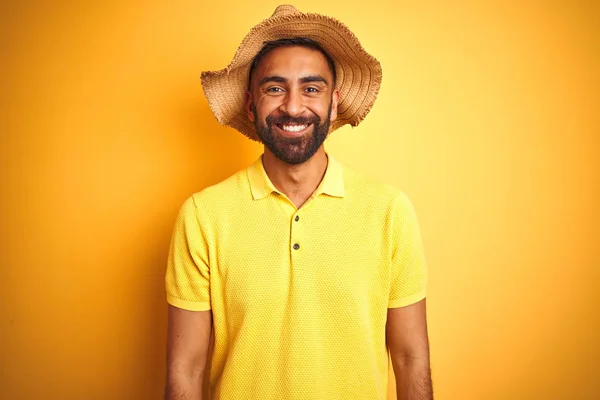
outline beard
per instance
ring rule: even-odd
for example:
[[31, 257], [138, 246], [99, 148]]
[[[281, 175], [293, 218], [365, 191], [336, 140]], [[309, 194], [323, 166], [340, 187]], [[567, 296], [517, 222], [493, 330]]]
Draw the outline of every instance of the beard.
[[[292, 117], [288, 115], [278, 115], [280, 116], [269, 115], [266, 119], [266, 125], [262, 124], [259, 119], [254, 105], [251, 106], [255, 117], [255, 125], [258, 136], [266, 147], [280, 160], [288, 164], [300, 164], [305, 162], [311, 158], [323, 144], [329, 133], [332, 103], [330, 101], [327, 116], [323, 121], [316, 115], [309, 117]], [[289, 124], [295, 124], [299, 125], [310, 124], [313, 130], [304, 136], [292, 138], [280, 136], [274, 133], [273, 129], [276, 124], [282, 125]]]

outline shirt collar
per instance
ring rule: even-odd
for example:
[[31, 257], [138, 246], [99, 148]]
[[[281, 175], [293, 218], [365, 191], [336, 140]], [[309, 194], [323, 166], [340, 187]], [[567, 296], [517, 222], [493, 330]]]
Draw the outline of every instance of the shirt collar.
[[[313, 195], [315, 197], [321, 194], [325, 194], [336, 197], [344, 197], [345, 192], [343, 178], [343, 167], [327, 152], [328, 160], [328, 165], [324, 176], [320, 184]], [[267, 175], [262, 162], [262, 154], [254, 163], [247, 168], [247, 174], [253, 198], [255, 200], [261, 199], [266, 197], [273, 192], [281, 194], [275, 187]]]

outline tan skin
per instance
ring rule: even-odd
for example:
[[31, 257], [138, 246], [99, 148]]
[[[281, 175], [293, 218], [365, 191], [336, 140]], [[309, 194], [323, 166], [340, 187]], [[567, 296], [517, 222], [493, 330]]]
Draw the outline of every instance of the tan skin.
[[[323, 120], [326, 116], [331, 101], [331, 122], [337, 117], [337, 106], [339, 99], [339, 91], [333, 87], [333, 77], [324, 56], [320, 52], [300, 47], [285, 47], [272, 50], [261, 61], [253, 73], [251, 88], [247, 95], [246, 108], [250, 120], [254, 122], [255, 117], [251, 107], [254, 103], [258, 118], [265, 124], [267, 116], [273, 113], [285, 113], [296, 116], [316, 114]], [[168, 323], [167, 366], [167, 381], [166, 400], [199, 400], [203, 398], [202, 389], [212, 331], [212, 314], [210, 310], [197, 312], [181, 310], [169, 305]], [[397, 383], [397, 400], [428, 400], [433, 399], [429, 369], [429, 351], [426, 318], [426, 304], [424, 300], [409, 306], [387, 310], [386, 341], [391, 355]], [[319, 185], [327, 167], [327, 156], [322, 145], [310, 159], [300, 165], [289, 165], [280, 160], [265, 147], [263, 161], [267, 174], [277, 189], [283, 193], [299, 208], [305, 203]], [[323, 82], [305, 82], [305, 77], [323, 77]], [[284, 79], [261, 82], [265, 78], [274, 76]], [[304, 134], [312, 134], [309, 126]]]
[[430, 369], [429, 342], [428, 338], [426, 316], [426, 298], [418, 302], [408, 306], [388, 309], [386, 328], [386, 341], [391, 357], [396, 383], [397, 400], [433, 400], [433, 394]]
[[[320, 52], [302, 47], [283, 47], [271, 51], [261, 61], [253, 73], [251, 89], [247, 94], [246, 109], [249, 119], [255, 123], [255, 117], [251, 107], [253, 102], [261, 122], [265, 125], [267, 116], [274, 114], [286, 114], [292, 117], [316, 115], [322, 120], [326, 119], [330, 101], [332, 102], [330, 120], [334, 121], [337, 117], [337, 106], [339, 98], [339, 90], [334, 87], [332, 74], [325, 58]], [[327, 166], [327, 158], [323, 144], [307, 162], [297, 165], [291, 165], [279, 160], [266, 146], [264, 149], [263, 164], [268, 176], [276, 188], [283, 193], [299, 208], [303, 205], [316, 189], [323, 177]], [[269, 80], [262, 82], [264, 77], [273, 77], [284, 78], [283, 82]], [[320, 77], [324, 81], [302, 81], [308, 77]], [[304, 134], [308, 137], [312, 132], [310, 126]]]

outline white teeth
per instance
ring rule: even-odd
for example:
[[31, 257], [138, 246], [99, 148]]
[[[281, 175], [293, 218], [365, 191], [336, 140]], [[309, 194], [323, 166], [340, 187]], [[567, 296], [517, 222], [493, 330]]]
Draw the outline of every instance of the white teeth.
[[298, 132], [303, 130], [309, 125], [283, 125], [283, 130], [290, 132]]

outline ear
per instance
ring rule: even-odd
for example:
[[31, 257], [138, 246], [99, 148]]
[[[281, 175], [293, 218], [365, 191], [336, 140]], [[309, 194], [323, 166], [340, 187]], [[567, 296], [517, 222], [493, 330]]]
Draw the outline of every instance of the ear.
[[332, 103], [331, 106], [330, 121], [332, 122], [337, 119], [338, 112], [337, 114], [338, 108], [337, 109], [338, 104], [340, 95], [339, 89], [335, 88], [332, 94], [332, 100], [331, 98]]
[[252, 107], [253, 102], [252, 95], [249, 90], [246, 93], [245, 105], [245, 109], [248, 117], [251, 122], [255, 122], [255, 116]]

